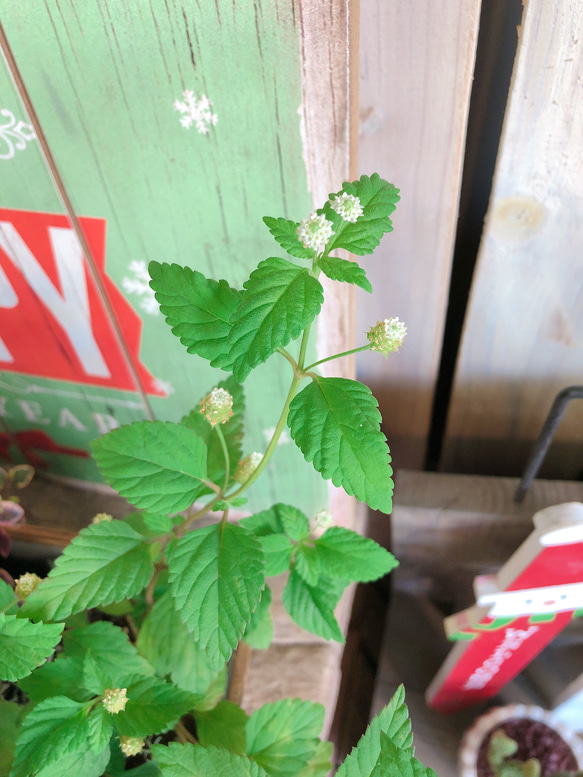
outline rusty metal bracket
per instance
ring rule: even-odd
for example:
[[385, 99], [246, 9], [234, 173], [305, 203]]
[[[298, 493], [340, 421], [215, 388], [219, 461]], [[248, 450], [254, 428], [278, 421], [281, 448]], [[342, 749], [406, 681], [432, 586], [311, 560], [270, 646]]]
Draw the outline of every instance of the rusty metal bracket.
[[572, 399], [583, 398], [583, 385], [574, 385], [561, 390], [556, 396], [524, 470], [521, 481], [515, 493], [515, 502], [520, 503], [534, 480], [543, 461], [567, 406]]

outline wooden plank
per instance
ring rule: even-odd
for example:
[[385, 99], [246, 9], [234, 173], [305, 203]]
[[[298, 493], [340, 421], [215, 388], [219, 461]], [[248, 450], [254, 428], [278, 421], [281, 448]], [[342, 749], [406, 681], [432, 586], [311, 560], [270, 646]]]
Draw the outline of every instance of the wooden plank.
[[[583, 105], [580, 98], [583, 57], [583, 8], [575, 3], [534, 1], [527, 3], [499, 154], [494, 185], [479, 256], [457, 367], [441, 463], [443, 470], [486, 474], [519, 475], [556, 393], [565, 386], [581, 383], [583, 312], [580, 245], [583, 239], [583, 198], [581, 142], [583, 135]], [[578, 478], [582, 470], [583, 402], [575, 401], [568, 407], [540, 477]]]
[[402, 198], [393, 217], [394, 233], [385, 237], [374, 258], [365, 262], [366, 270], [378, 294], [372, 299], [358, 289], [357, 332], [365, 332], [380, 318], [399, 316], [409, 328], [404, 347], [385, 361], [376, 353], [363, 353], [358, 358], [358, 372], [379, 399], [386, 432], [397, 467], [421, 468], [423, 464], [440, 353], [456, 224], [467, 117], [480, 10], [480, 0], [465, 0], [457, 3], [420, 0], [405, 3], [394, 0], [361, 0], [361, 53], [359, 169], [365, 173], [377, 171], [400, 188]]
[[536, 480], [521, 504], [516, 504], [513, 498], [519, 479], [417, 472], [401, 470], [397, 476], [395, 505], [392, 516], [392, 549], [401, 564], [401, 571], [440, 601], [449, 603], [456, 612], [474, 603], [473, 580], [476, 575], [496, 572], [533, 530], [532, 515], [545, 507], [571, 501], [583, 501], [583, 483]]

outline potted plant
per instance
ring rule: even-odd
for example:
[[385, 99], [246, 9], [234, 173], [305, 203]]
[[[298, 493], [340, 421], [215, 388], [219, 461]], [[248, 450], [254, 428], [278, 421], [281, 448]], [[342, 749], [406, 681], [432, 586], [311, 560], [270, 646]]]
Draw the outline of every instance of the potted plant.
[[571, 729], [555, 718], [552, 713], [533, 705], [516, 704], [493, 708], [476, 720], [472, 727], [465, 734], [460, 747], [459, 767], [460, 777], [552, 777], [556, 775], [580, 774], [583, 769], [583, 743]]
[[[344, 640], [333, 610], [349, 582], [373, 580], [389, 572], [397, 563], [390, 553], [371, 540], [337, 525], [327, 510], [310, 517], [292, 505], [279, 504], [234, 522], [231, 509], [245, 505], [247, 491], [266, 468], [285, 426], [305, 457], [321, 475], [374, 509], [390, 513], [392, 489], [390, 459], [376, 402], [369, 389], [356, 381], [319, 375], [318, 366], [346, 354], [333, 354], [309, 364], [306, 356], [309, 336], [325, 297], [318, 275], [372, 290], [363, 268], [331, 254], [340, 247], [358, 255], [369, 255], [392, 227], [389, 217], [399, 199], [398, 190], [375, 174], [346, 184], [300, 224], [280, 218], [263, 219], [286, 257], [262, 260], [240, 290], [186, 267], [153, 262], [150, 266], [151, 284], [168, 325], [188, 350], [226, 373], [180, 423], [141, 422], [116, 429], [94, 442], [94, 455], [104, 478], [137, 508], [120, 521], [102, 513], [70, 543], [45, 580], [26, 574], [12, 587], [0, 580], [0, 677], [26, 693], [26, 706], [3, 700], [2, 716], [15, 722], [12, 764], [0, 766], [9, 777], [42, 777], [78, 773], [84, 777], [226, 775], [257, 777], [322, 777], [330, 770], [331, 745], [320, 740], [324, 708], [308, 701], [286, 699], [265, 705], [251, 715], [224, 697], [230, 660], [240, 641], [266, 648], [270, 632], [270, 577], [289, 571], [282, 602], [295, 623], [325, 639]], [[394, 768], [413, 776], [427, 773], [413, 757], [410, 726], [401, 688], [338, 771], [346, 777], [387, 774]], [[273, 356], [290, 363], [290, 386], [271, 440], [263, 452], [247, 451], [243, 440], [244, 383], [250, 371]], [[386, 355], [401, 345], [406, 330], [398, 319], [387, 319], [373, 326], [360, 350], [370, 348]]]

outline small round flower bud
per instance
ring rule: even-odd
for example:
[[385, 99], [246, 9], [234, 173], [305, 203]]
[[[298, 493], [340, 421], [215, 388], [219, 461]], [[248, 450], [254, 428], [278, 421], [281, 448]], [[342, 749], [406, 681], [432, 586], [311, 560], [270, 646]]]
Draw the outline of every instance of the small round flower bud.
[[129, 756], [134, 756], [142, 752], [145, 745], [144, 739], [138, 737], [126, 736], [119, 736], [120, 747], [124, 755]]
[[355, 223], [359, 217], [363, 214], [363, 208], [358, 197], [344, 192], [330, 199], [330, 204], [333, 210], [344, 220], [348, 222]]
[[314, 211], [310, 216], [302, 220], [297, 230], [299, 239], [303, 244], [305, 248], [311, 248], [317, 251], [321, 245], [325, 245], [333, 234], [333, 223], [325, 218], [324, 214], [319, 215]]
[[222, 388], [215, 387], [212, 391], [203, 398], [200, 404], [200, 411], [213, 427], [218, 423], [225, 424], [233, 414], [232, 408], [233, 404], [233, 399], [229, 392]]
[[252, 475], [263, 458], [263, 454], [257, 452], [253, 452], [241, 460], [237, 465], [234, 476], [234, 480], [242, 484]]
[[104, 691], [103, 705], [108, 713], [117, 714], [124, 710], [128, 700], [126, 688], [119, 689], [118, 687], [114, 689], [108, 689]]
[[397, 351], [402, 344], [406, 335], [407, 331], [405, 324], [396, 317], [377, 322], [377, 324], [368, 331], [367, 337], [371, 344], [370, 349], [381, 353], [387, 357], [390, 352]]
[[324, 509], [318, 512], [315, 517], [314, 522], [314, 529], [326, 529], [332, 524], [333, 520], [332, 514], [327, 510]]
[[92, 524], [98, 524], [104, 522], [110, 522], [113, 520], [113, 516], [110, 515], [106, 513], [99, 513], [94, 516], [92, 520]]
[[16, 580], [15, 592], [18, 598], [22, 600], [26, 599], [37, 587], [41, 581], [40, 577], [34, 573], [26, 573]]

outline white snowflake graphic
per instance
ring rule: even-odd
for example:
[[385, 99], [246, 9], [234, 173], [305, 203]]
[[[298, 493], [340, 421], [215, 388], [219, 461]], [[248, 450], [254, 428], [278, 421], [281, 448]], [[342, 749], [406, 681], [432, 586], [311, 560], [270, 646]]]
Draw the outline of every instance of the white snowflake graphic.
[[155, 385], [157, 389], [163, 392], [168, 396], [174, 393], [175, 389], [170, 382], [159, 378], [155, 378]]
[[159, 316], [159, 305], [155, 298], [154, 290], [148, 285], [150, 280], [145, 261], [133, 260], [129, 266], [129, 272], [133, 274], [134, 278], [126, 277], [123, 278], [122, 283], [124, 290], [129, 294], [134, 294], [141, 297], [140, 308], [150, 315]]
[[203, 94], [198, 101], [192, 90], [184, 90], [182, 94], [185, 101], [175, 100], [174, 105], [174, 109], [182, 114], [184, 114], [180, 120], [181, 125], [188, 130], [194, 123], [199, 133], [204, 134], [208, 134], [210, 126], [215, 126], [218, 120], [218, 116], [212, 112], [212, 102]]

